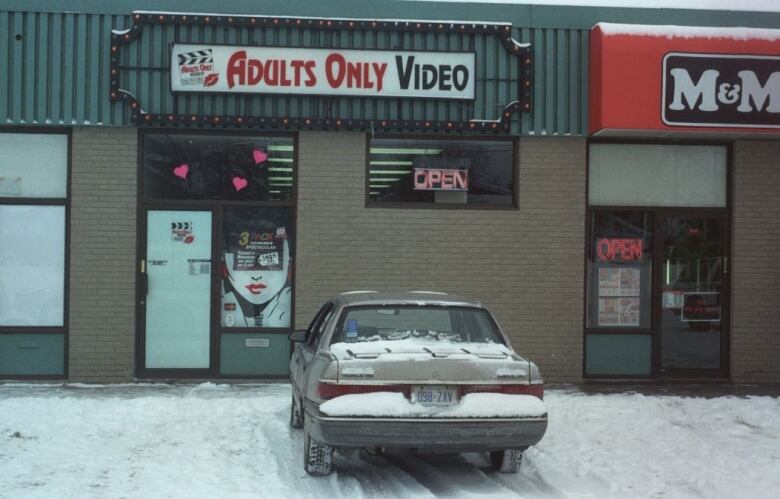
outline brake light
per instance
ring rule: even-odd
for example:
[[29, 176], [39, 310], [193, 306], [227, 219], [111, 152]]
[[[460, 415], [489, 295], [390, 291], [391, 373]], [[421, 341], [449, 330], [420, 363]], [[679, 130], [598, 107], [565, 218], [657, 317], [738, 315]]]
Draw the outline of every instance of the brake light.
[[346, 384], [322, 383], [318, 383], [317, 390], [318, 395], [323, 399], [331, 399], [342, 395], [371, 393], [382, 392], [389, 392], [402, 393], [408, 398], [410, 393], [410, 389], [409, 385], [368, 385]]
[[461, 396], [470, 393], [491, 393], [514, 394], [531, 395], [543, 400], [544, 392], [544, 384], [497, 384], [495, 385], [461, 385]]

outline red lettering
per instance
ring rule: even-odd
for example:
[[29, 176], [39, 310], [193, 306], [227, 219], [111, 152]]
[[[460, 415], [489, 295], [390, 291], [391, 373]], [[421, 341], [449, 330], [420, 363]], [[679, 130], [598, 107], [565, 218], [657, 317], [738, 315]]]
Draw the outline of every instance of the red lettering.
[[642, 250], [642, 239], [632, 239], [630, 245], [630, 259], [635, 260], [641, 260], [643, 251]]
[[[346, 62], [344, 57], [340, 54], [336, 53], [332, 53], [326, 58], [325, 65], [326, 77], [330, 86], [336, 88], [340, 87], [344, 79], [346, 70]], [[333, 68], [334, 64], [336, 67], [336, 72]]]
[[267, 60], [265, 66], [265, 80], [267, 85], [272, 86], [277, 86], [279, 79], [279, 60]]
[[467, 177], [467, 171], [463, 170], [454, 170], [454, 188], [459, 189], [466, 190], [468, 182]]
[[451, 190], [454, 186], [453, 173], [450, 171], [443, 171], [441, 174], [441, 188], [447, 190]]
[[348, 63], [347, 66], [347, 87], [351, 88], [356, 85], [358, 88], [362, 87], [362, 82], [361, 69], [360, 64]]
[[283, 86], [290, 86], [291, 84], [291, 80], [290, 80], [286, 77], [287, 61], [285, 60], [281, 60], [280, 63], [281, 68], [280, 77], [280, 85]]
[[296, 87], [300, 86], [300, 76], [301, 76], [300, 72], [302, 67], [303, 67], [304, 61], [300, 60], [291, 60], [291, 65], [294, 70], [294, 75], [293, 80]]
[[307, 79], [305, 83], [306, 86], [309, 87], [315, 86], [317, 81], [313, 69], [315, 66], [315, 62], [310, 60], [304, 63], [304, 68], [307, 74]]
[[383, 64], [371, 63], [377, 76], [377, 92], [381, 92], [383, 85], [383, 80], [385, 72], [387, 68], [387, 63], [381, 63]]
[[599, 239], [597, 243], [597, 253], [599, 260], [606, 261], [611, 260], [612, 256], [610, 250], [610, 243], [608, 239]]
[[643, 239], [621, 238], [603, 238], [596, 241], [596, 249], [599, 260], [605, 261], [610, 260], [610, 261], [619, 259], [623, 261], [641, 260], [643, 253]]
[[231, 88], [236, 84], [235, 80], [238, 79], [238, 85], [245, 85], [246, 51], [237, 51], [230, 56], [227, 66], [227, 79], [228, 87]]
[[249, 85], [256, 85], [262, 80], [263, 76], [263, 67], [261, 61], [253, 59], [248, 60], [248, 70], [247, 81]]

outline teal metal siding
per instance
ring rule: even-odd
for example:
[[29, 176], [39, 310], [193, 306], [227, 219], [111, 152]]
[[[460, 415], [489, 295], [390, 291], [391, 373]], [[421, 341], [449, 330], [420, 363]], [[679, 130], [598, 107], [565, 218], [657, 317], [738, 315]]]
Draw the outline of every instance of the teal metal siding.
[[[66, 7], [79, 13], [61, 13], [64, 4], [55, 0], [4, 0], [0, 22], [0, 125], [58, 124], [63, 125], [129, 125], [131, 111], [125, 103], [109, 101], [109, 53], [111, 29], [129, 29], [132, 9], [179, 11], [221, 11], [225, 14], [335, 16], [362, 18], [404, 18], [507, 22], [514, 24], [514, 38], [533, 44], [534, 62], [533, 108], [531, 114], [512, 114], [512, 133], [528, 135], [583, 135], [587, 132], [588, 30], [598, 21], [656, 24], [675, 24], [725, 26], [779, 27], [780, 13], [663, 9], [568, 7], [517, 4], [404, 2], [395, 0], [332, 0], [326, 3], [315, 0], [281, 3], [275, 0], [235, 0], [216, 7], [210, 0], [118, 0], [114, 2], [70, 0]], [[367, 33], [319, 31], [301, 32], [282, 27], [263, 36], [258, 42], [273, 45], [393, 48], [400, 43], [402, 47], [464, 49], [461, 44], [442, 34], [417, 35], [382, 32]], [[130, 49], [133, 62], [152, 65], [167, 65], [168, 51], [166, 41], [176, 37], [222, 43], [248, 43], [249, 33], [220, 28], [156, 26]], [[303, 115], [323, 104], [315, 99], [300, 97], [283, 99], [268, 97], [236, 101], [226, 96], [207, 98], [193, 96], [179, 98], [179, 107], [202, 114], [238, 112], [276, 115]], [[332, 112], [357, 116], [435, 116], [429, 119], [456, 120], [463, 112], [455, 102], [440, 110], [434, 103], [411, 100], [368, 100], [341, 98], [332, 100]], [[482, 102], [506, 103], [511, 98], [501, 80], [517, 77], [503, 60], [508, 55], [476, 39], [479, 64], [499, 64], [499, 77], [482, 88]], [[165, 77], [145, 71], [128, 75], [127, 86], [145, 89], [138, 97], [146, 107], [160, 109], [173, 103]], [[473, 109], [476, 118], [490, 118], [488, 110]]]
[[[484, 103], [468, 115], [461, 103], [453, 102], [443, 106], [417, 99], [357, 99], [343, 98], [216, 96], [186, 95], [174, 99], [168, 84], [169, 43], [176, 40], [204, 43], [252, 44], [251, 30], [208, 26], [145, 26], [143, 35], [127, 48], [127, 61], [134, 66], [166, 69], [123, 72], [121, 86], [133, 90], [145, 108], [159, 112], [210, 114], [249, 114], [257, 116], [290, 116], [326, 113], [322, 106], [329, 105], [331, 115], [364, 118], [449, 120], [498, 118], [502, 106], [518, 97], [511, 83], [518, 78], [517, 64], [495, 37], [479, 34], [461, 37], [440, 33], [353, 32], [324, 30], [298, 30], [288, 27], [268, 29], [255, 39], [259, 44], [322, 47], [434, 50], [473, 50], [477, 51], [478, 102]], [[0, 78], [0, 121], [7, 125], [130, 125], [131, 110], [125, 103], [109, 101], [109, 66], [111, 29], [128, 29], [132, 24], [131, 16], [63, 13], [0, 12], [0, 53], [9, 55], [0, 59], [0, 70], [5, 77]], [[587, 75], [587, 30], [528, 28], [515, 28], [513, 34], [520, 42], [531, 42], [535, 58], [532, 114], [517, 113], [512, 116], [512, 133], [543, 135], [585, 134], [586, 125]], [[499, 67], [496, 77], [490, 77], [488, 68]]]

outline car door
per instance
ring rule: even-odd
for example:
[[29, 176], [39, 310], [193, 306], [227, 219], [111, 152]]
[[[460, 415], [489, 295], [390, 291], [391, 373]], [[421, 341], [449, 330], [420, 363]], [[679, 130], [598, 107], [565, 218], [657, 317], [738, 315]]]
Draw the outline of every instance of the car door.
[[299, 393], [303, 393], [304, 379], [307, 364], [313, 356], [313, 352], [311, 345], [319, 327], [324, 321], [325, 317], [332, 308], [333, 304], [328, 302], [320, 309], [306, 331], [305, 341], [301, 342], [295, 342], [294, 347], [293, 356], [290, 370], [294, 386]]
[[[301, 382], [300, 386], [302, 393], [306, 393], [306, 388], [311, 376], [310, 372], [316, 353], [319, 342], [336, 307], [334, 303], [329, 302], [323, 307], [322, 312], [316, 319], [309, 331], [306, 338], [301, 347]], [[317, 383], [315, 378], [314, 383]]]

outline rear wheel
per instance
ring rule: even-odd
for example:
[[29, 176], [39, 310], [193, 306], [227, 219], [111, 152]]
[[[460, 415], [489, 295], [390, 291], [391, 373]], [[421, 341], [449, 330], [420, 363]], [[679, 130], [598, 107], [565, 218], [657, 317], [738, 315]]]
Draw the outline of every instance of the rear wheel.
[[522, 461], [523, 449], [505, 449], [507, 450], [491, 451], [490, 454], [491, 464], [494, 470], [504, 473], [517, 473], [520, 469]]
[[290, 417], [290, 426], [294, 428], [303, 428], [303, 421], [300, 404], [296, 401], [295, 390], [292, 390], [291, 408]]
[[324, 476], [329, 475], [332, 471], [333, 465], [332, 461], [334, 448], [330, 446], [312, 439], [307, 430], [304, 434], [304, 468], [307, 473], [314, 476]]

